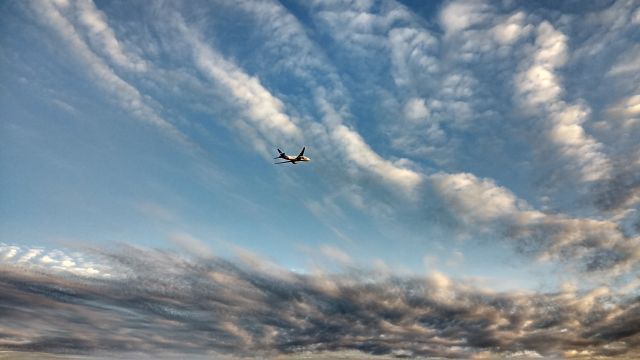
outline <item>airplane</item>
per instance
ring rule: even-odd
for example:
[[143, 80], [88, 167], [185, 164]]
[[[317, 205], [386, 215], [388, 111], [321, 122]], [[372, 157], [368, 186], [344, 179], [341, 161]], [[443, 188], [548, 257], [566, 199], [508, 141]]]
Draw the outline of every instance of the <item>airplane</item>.
[[304, 162], [312, 160], [308, 157], [304, 156], [305, 147], [303, 147], [303, 148], [299, 155], [296, 157], [291, 156], [287, 155], [279, 149], [277, 149], [279, 153], [279, 156], [273, 159], [283, 159], [286, 160], [281, 162], [277, 162], [274, 164], [278, 164], [289, 163], [296, 164], [296, 162]]

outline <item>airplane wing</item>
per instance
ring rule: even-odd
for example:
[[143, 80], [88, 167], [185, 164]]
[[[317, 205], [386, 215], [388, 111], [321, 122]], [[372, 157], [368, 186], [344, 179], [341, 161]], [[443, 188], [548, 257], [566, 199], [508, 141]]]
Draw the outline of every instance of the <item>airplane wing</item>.
[[289, 160], [287, 161], [277, 162], [273, 164], [277, 164], [290, 163], [294, 163], [294, 162], [293, 160]]
[[305, 147], [303, 147], [303, 148], [299, 155], [297, 156], [300, 157], [304, 155]]

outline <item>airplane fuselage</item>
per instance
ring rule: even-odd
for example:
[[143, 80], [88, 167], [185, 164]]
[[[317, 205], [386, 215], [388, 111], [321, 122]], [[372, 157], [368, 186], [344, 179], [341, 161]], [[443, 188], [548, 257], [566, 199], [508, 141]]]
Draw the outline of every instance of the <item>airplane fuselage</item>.
[[303, 156], [293, 157], [295, 156], [284, 155], [286, 156], [282, 158], [285, 160], [298, 162], [299, 161], [310, 161], [310, 158]]

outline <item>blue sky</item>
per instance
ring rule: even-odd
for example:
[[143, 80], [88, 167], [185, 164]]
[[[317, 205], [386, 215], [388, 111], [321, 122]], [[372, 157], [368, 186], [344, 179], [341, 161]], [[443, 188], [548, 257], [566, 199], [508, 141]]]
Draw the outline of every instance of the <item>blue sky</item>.
[[[116, 255], [134, 248], [152, 258], [157, 250], [196, 263], [229, 259], [255, 270], [324, 279], [331, 274], [348, 283], [354, 271], [428, 280], [436, 288], [456, 283], [456, 296], [470, 296], [467, 286], [515, 297], [524, 292], [543, 297], [573, 288], [576, 297], [613, 297], [617, 307], [638, 291], [638, 263], [640, 259], [640, 44], [640, 7], [637, 1], [552, 2], [412, 1], [228, 1], [153, 2], [38, 0], [0, 3], [0, 254], [5, 271], [39, 269], [61, 277], [125, 276], [127, 263], [112, 262]], [[273, 165], [277, 147], [295, 155], [304, 145], [311, 163]], [[241, 326], [234, 322], [236, 336], [243, 338]], [[632, 351], [638, 337], [624, 345]], [[355, 349], [346, 345], [326, 349]]]

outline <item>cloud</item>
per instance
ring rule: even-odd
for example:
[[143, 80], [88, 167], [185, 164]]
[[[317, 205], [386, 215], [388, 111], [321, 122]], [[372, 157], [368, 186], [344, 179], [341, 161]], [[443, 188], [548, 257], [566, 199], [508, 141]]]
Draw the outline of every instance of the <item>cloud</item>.
[[411, 120], [418, 120], [426, 118], [429, 116], [429, 111], [425, 104], [424, 99], [416, 98], [412, 98], [407, 101], [405, 105], [404, 110], [405, 117]]
[[603, 151], [603, 145], [587, 134], [582, 124], [588, 117], [590, 110], [585, 104], [568, 104], [561, 99], [564, 91], [556, 70], [565, 64], [569, 56], [567, 48], [568, 37], [553, 27], [549, 22], [544, 21], [538, 25], [534, 49], [527, 68], [516, 75], [515, 85], [519, 98], [527, 109], [538, 116], [542, 113], [546, 118], [545, 130], [548, 141], [555, 146], [559, 155], [571, 162], [567, 166], [575, 172], [578, 182], [589, 182], [606, 179], [610, 175], [611, 167], [610, 161]]
[[102, 11], [98, 10], [92, 0], [81, 0], [73, 3], [76, 8], [78, 18], [81, 24], [85, 26], [88, 31], [88, 35], [94, 47], [98, 51], [102, 51], [117, 65], [133, 71], [145, 71], [148, 67], [144, 60], [133, 54], [125, 53], [122, 44], [118, 40], [113, 30], [108, 24], [105, 16]]
[[[239, 99], [245, 101], [249, 109], [249, 114], [263, 134], [269, 135], [269, 131], [278, 131], [282, 134], [268, 136], [272, 144], [283, 137], [277, 135], [287, 135], [295, 139], [302, 136], [300, 129], [282, 112], [283, 104], [260, 85], [259, 81], [244, 74], [232, 64], [218, 57], [212, 50], [198, 40], [192, 34], [187, 36], [193, 42], [196, 61], [200, 67], [216, 80], [228, 86]], [[332, 141], [341, 148], [350, 160], [365, 170], [370, 170], [392, 184], [401, 186], [405, 191], [412, 191], [422, 179], [418, 173], [394, 164], [384, 159], [374, 152], [371, 148], [357, 132], [342, 124], [342, 118], [323, 97], [318, 96], [317, 101], [325, 114], [325, 121]]]
[[[216, 81], [227, 87], [240, 103], [247, 108], [247, 114], [261, 135], [269, 140], [271, 144], [277, 144], [288, 138], [292, 141], [302, 142], [302, 133], [298, 126], [284, 113], [284, 104], [260, 84], [259, 80], [244, 73], [235, 65], [219, 56], [214, 50], [203, 43], [194, 32], [188, 29], [179, 18], [176, 23], [193, 47], [193, 52], [196, 64], [202, 71]], [[340, 147], [350, 161], [358, 165], [363, 170], [372, 171], [393, 185], [398, 185], [404, 190], [409, 191], [413, 190], [420, 180], [420, 175], [410, 170], [403, 168], [383, 159], [375, 152], [371, 148], [357, 132], [342, 124], [342, 117], [336, 112], [328, 102], [324, 88], [317, 88], [316, 100], [326, 115], [324, 119], [329, 131], [328, 141]], [[304, 48], [304, 42], [300, 40], [300, 46]], [[285, 17], [284, 21], [292, 21]], [[277, 12], [277, 16], [284, 16]]]
[[440, 14], [440, 21], [446, 32], [452, 33], [461, 31], [480, 23], [486, 19], [487, 15], [483, 12], [489, 7], [481, 1], [454, 1], [446, 5], [442, 10]]
[[543, 260], [554, 260], [572, 266], [577, 265], [581, 271], [594, 272], [618, 276], [637, 269], [640, 258], [640, 236], [626, 236], [617, 223], [612, 221], [584, 218], [574, 218], [560, 214], [548, 214], [532, 208], [527, 202], [516, 197], [512, 192], [489, 179], [482, 179], [467, 173], [447, 174], [439, 173], [431, 176], [430, 180], [437, 194], [448, 204], [459, 221], [470, 230], [487, 234], [495, 233], [507, 240], [516, 250]]
[[640, 164], [635, 164], [632, 162], [614, 174], [610, 180], [602, 183], [595, 187], [593, 194], [593, 201], [598, 208], [606, 211], [615, 212], [627, 211], [640, 203]]
[[[444, 167], [451, 163], [460, 143], [474, 127], [475, 123], [484, 124], [486, 101], [478, 99], [483, 91], [470, 65], [458, 66], [462, 61], [461, 47], [467, 45], [458, 42], [462, 36], [459, 32], [443, 35], [432, 26], [426, 25], [423, 18], [401, 3], [389, 1], [376, 6], [349, 2], [322, 4], [313, 8], [311, 14], [323, 26], [322, 30], [333, 39], [333, 46], [339, 53], [340, 61], [346, 61], [351, 75], [357, 79], [356, 93], [373, 93], [380, 106], [375, 106], [369, 115], [381, 124], [380, 134], [386, 138], [395, 150], [409, 157], [426, 158]], [[414, 122], [407, 106], [418, 104], [411, 99], [421, 99], [431, 115]], [[469, 7], [482, 13], [480, 19], [489, 19], [490, 6], [469, 2]], [[389, 83], [386, 77], [370, 77], [371, 73], [388, 72], [394, 82]], [[477, 34], [477, 38], [492, 38], [484, 34]], [[487, 49], [486, 53], [491, 54], [493, 49]], [[517, 22], [517, 16], [512, 22]]]
[[[262, 35], [268, 34], [264, 43], [259, 44], [260, 49], [269, 55], [260, 63], [270, 65], [305, 83], [311, 90], [323, 83], [336, 96], [335, 100], [348, 95], [341, 81], [337, 70], [323, 50], [318, 44], [310, 39], [304, 25], [284, 6], [276, 1], [229, 1], [229, 5], [245, 11], [253, 20], [257, 21], [257, 29]], [[271, 66], [270, 71], [274, 70]]]
[[[636, 117], [640, 116], [640, 95], [633, 95], [623, 99], [609, 109], [610, 112], [616, 115], [621, 116]], [[637, 119], [636, 122], [632, 122], [628, 123], [625, 127], [638, 127]]]
[[[638, 73], [640, 70], [640, 60], [638, 60], [640, 57], [640, 45], [636, 44], [628, 49], [626, 52], [620, 55], [618, 60], [610, 69], [607, 74], [613, 76], [622, 76], [630, 74]], [[637, 11], [640, 13], [640, 10]]]
[[424, 278], [394, 276], [367, 272], [345, 274], [272, 276], [270, 272], [216, 258], [195, 260], [156, 250], [125, 248], [118, 251], [100, 250], [95, 256], [120, 274], [108, 279], [80, 277], [53, 271], [36, 271], [5, 263], [0, 270], [0, 295], [3, 313], [0, 343], [4, 349], [69, 354], [132, 353], [136, 352], [172, 354], [231, 354], [235, 356], [269, 356], [315, 352], [359, 351], [371, 355], [398, 355], [466, 358], [487, 353], [505, 356], [526, 352], [552, 357], [565, 356], [574, 352], [589, 351], [592, 356], [631, 355], [637, 353], [640, 331], [637, 326], [638, 304], [633, 295], [618, 293], [607, 287], [581, 292], [571, 287], [552, 293], [498, 293], [486, 291], [436, 272]]
[[[449, 141], [457, 136], [465, 140], [465, 131], [482, 129], [492, 134], [502, 118], [486, 124], [478, 119], [489, 116], [479, 111], [487, 106], [481, 96], [501, 94], [484, 90], [487, 79], [469, 64], [481, 65], [489, 59], [510, 75], [515, 68], [516, 98], [521, 106], [531, 111], [531, 117], [540, 117], [539, 125], [561, 159], [560, 165], [572, 170], [575, 177], [566, 181], [591, 182], [607, 180], [611, 174], [611, 161], [605, 153], [604, 145], [588, 134], [585, 125], [592, 111], [583, 100], [567, 103], [560, 70], [569, 62], [568, 37], [551, 24], [521, 10], [479, 2], [448, 2], [438, 16], [446, 35], [440, 37], [426, 29], [406, 7], [391, 1], [376, 8], [369, 3], [318, 3], [310, 6], [310, 14], [334, 40], [336, 49], [344, 51], [348, 59], [380, 58], [387, 55], [395, 88], [387, 91], [394, 98], [385, 104], [397, 107], [397, 114], [411, 121], [419, 120], [419, 127], [399, 122], [401, 131], [392, 132], [394, 146], [408, 152], [421, 150], [423, 155], [441, 146], [443, 152], [457, 144]], [[629, 238], [619, 231], [615, 222], [560, 214], [547, 214], [537, 210], [505, 188], [470, 174], [446, 173], [430, 177], [405, 165], [405, 160], [393, 162], [379, 156], [353, 126], [344, 123], [345, 106], [338, 110], [323, 88], [311, 79], [313, 74], [334, 74], [335, 69], [304, 32], [304, 26], [277, 4], [263, 3], [256, 5], [242, 3], [241, 7], [258, 17], [265, 28], [282, 33], [285, 40], [269, 39], [269, 48], [284, 47], [289, 57], [297, 59], [286, 64], [308, 81], [310, 89], [316, 89], [316, 105], [324, 115], [321, 139], [343, 151], [350, 163], [345, 165], [350, 175], [357, 176], [362, 169], [389, 184], [407, 190], [416, 189], [427, 179], [433, 183], [452, 210], [465, 226], [478, 226], [481, 231], [496, 232], [502, 237], [512, 240], [515, 247], [540, 259], [568, 260], [573, 255], [584, 269], [599, 270], [614, 268], [613, 273], [633, 263], [635, 245], [623, 245]], [[438, 85], [425, 90], [415, 78], [427, 77]], [[453, 59], [451, 64], [441, 63], [443, 58], [460, 52]], [[460, 193], [451, 193], [449, 188], [459, 186]], [[309, 62], [310, 54], [321, 61]], [[387, 84], [373, 84], [383, 88]], [[505, 94], [512, 92], [505, 87]], [[429, 147], [423, 145], [429, 139]]]
[[[180, 18], [176, 17], [174, 22], [191, 46], [192, 53], [195, 64], [199, 70], [212, 80], [226, 88], [231, 93], [238, 104], [245, 109], [245, 115], [262, 137], [268, 139], [271, 145], [283, 142], [302, 142], [302, 132], [292, 119], [284, 111], [284, 103], [274, 96], [261, 84], [259, 79], [245, 73], [233, 63], [223, 58], [204, 42], [200, 39], [198, 34], [188, 28]], [[261, 144], [259, 148], [263, 151], [265, 146]]]
[[32, 10], [46, 26], [51, 27], [64, 41], [74, 54], [86, 67], [99, 86], [109, 93], [118, 104], [138, 118], [158, 128], [172, 138], [185, 144], [191, 144], [188, 138], [172, 124], [161, 116], [155, 109], [146, 103], [145, 98], [138, 89], [117, 75], [112, 68], [107, 65], [104, 60], [94, 53], [83, 39], [72, 22], [58, 9], [55, 3], [48, 1], [33, 1], [31, 5]]
[[214, 256], [212, 250], [201, 240], [195, 237], [190, 234], [182, 232], [177, 232], [169, 235], [169, 240], [173, 243], [177, 245], [187, 251], [192, 255], [206, 258]]
[[29, 269], [36, 272], [41, 271], [58, 273], [63, 274], [70, 274], [83, 277], [93, 277], [106, 278], [111, 276], [110, 268], [94, 261], [94, 259], [89, 259], [77, 252], [71, 253], [66, 253], [59, 250], [46, 250], [43, 248], [28, 248], [0, 243], [0, 258], [3, 262], [3, 265], [18, 269]]
[[401, 87], [419, 87], [424, 80], [434, 76], [440, 67], [439, 60], [434, 56], [440, 42], [426, 30], [412, 26], [399, 27], [391, 27], [389, 31], [387, 40], [390, 48], [391, 68], [391, 72], [396, 86]]
[[332, 138], [340, 145], [347, 155], [349, 159], [365, 169], [373, 172], [392, 185], [397, 185], [404, 191], [411, 193], [422, 181], [422, 176], [418, 173], [409, 169], [396, 165], [384, 159], [374, 152], [359, 134], [351, 129], [344, 125], [336, 125], [331, 131]]
[[[343, 106], [345, 89], [335, 68], [320, 49], [308, 37], [303, 27], [294, 16], [279, 4], [271, 2], [238, 2], [238, 6], [259, 19], [261, 25], [270, 33], [281, 35], [270, 38], [266, 48], [270, 51], [278, 50], [278, 56], [286, 58], [284, 65], [295, 74], [301, 77], [313, 94], [314, 104], [323, 116], [322, 132], [328, 136], [307, 140], [326, 143], [317, 145], [328, 150], [337, 147], [346, 154], [344, 166], [351, 167], [356, 166], [358, 171], [371, 172], [392, 187], [410, 193], [414, 190], [421, 180], [421, 175], [417, 172], [385, 159], [373, 150], [361, 135], [352, 127], [345, 124], [344, 117], [350, 114]], [[320, 11], [319, 16], [326, 17], [328, 21], [348, 21], [352, 27], [366, 29], [374, 25], [369, 23], [375, 19], [361, 14], [353, 13], [345, 14], [346, 19], [336, 19], [343, 16], [332, 11]], [[324, 84], [316, 79], [329, 79], [328, 83]], [[326, 4], [315, 4], [321, 7]]]
[[346, 253], [342, 250], [334, 246], [328, 245], [322, 245], [320, 248], [320, 252], [329, 259], [337, 262], [341, 264], [347, 264], [351, 262], [351, 257]]
[[[230, 101], [241, 115], [227, 120], [261, 152], [284, 141], [310, 143], [321, 153], [338, 152], [342, 157], [319, 171], [336, 171], [327, 184], [340, 190], [330, 199], [306, 204], [340, 238], [349, 238], [334, 225], [335, 217], [349, 217], [340, 200], [346, 200], [357, 210], [383, 214], [402, 213], [404, 204], [380, 194], [379, 183], [424, 203], [414, 208], [421, 220], [440, 200], [457, 221], [454, 228], [481, 237], [502, 240], [535, 259], [556, 261], [596, 275], [635, 276], [640, 255], [634, 210], [640, 200], [638, 177], [640, 154], [636, 145], [607, 143], [590, 120], [599, 117], [632, 140], [637, 127], [637, 87], [621, 87], [629, 93], [598, 103], [573, 90], [583, 85], [574, 79], [579, 54], [596, 54], [638, 17], [631, 2], [615, 2], [616, 12], [583, 18], [600, 26], [611, 24], [604, 41], [581, 46], [581, 36], [574, 36], [580, 16], [553, 17], [544, 9], [532, 14], [515, 5], [465, 1], [446, 2], [438, 18], [442, 29], [393, 1], [320, 2], [310, 6], [310, 14], [292, 14], [278, 2], [241, 2], [234, 4], [259, 20], [257, 30], [269, 40], [249, 53], [268, 57], [257, 70], [222, 54], [227, 47], [215, 48], [209, 32], [170, 14], [156, 18], [158, 35], [177, 30], [167, 47], [187, 57], [193, 69], [162, 70], [142, 57], [109, 26], [109, 19], [90, 2], [73, 3], [59, 2], [33, 5], [42, 20], [58, 32], [99, 83], [124, 108], [159, 127], [177, 131], [141, 91], [117, 73], [126, 70], [159, 86], [158, 93], [178, 94], [181, 99], [197, 102], [208, 115], [217, 111], [214, 95]], [[1, 248], [3, 299], [19, 310], [1, 327], [0, 342], [14, 349], [45, 349], [49, 351], [141, 350], [209, 351], [268, 355], [313, 350], [357, 350], [372, 354], [463, 357], [486, 354], [563, 356], [627, 354], [638, 346], [637, 309], [633, 298], [603, 288], [583, 293], [567, 290], [560, 293], [498, 294], [477, 289], [436, 272], [424, 278], [347, 274], [302, 275], [290, 273], [248, 252], [239, 251], [240, 265], [207, 254], [204, 259], [187, 259], [168, 253], [137, 249], [102, 254], [110, 265], [107, 271], [73, 254], [15, 247]], [[572, 204], [555, 210], [536, 205], [537, 184], [527, 176], [549, 168], [563, 167], [571, 175], [561, 181], [595, 183], [593, 188], [572, 189], [558, 198]], [[631, 47], [597, 73], [611, 79], [632, 78], [636, 49]], [[186, 233], [173, 233], [170, 240], [197, 255], [208, 252], [201, 241]], [[174, 222], [176, 215], [154, 204], [141, 204], [138, 210], [162, 222]], [[530, 153], [550, 146], [552, 155], [531, 166], [530, 172], [520, 173], [520, 166], [529, 167]], [[325, 245], [318, 252], [343, 264], [352, 258], [338, 248]], [[514, 151], [512, 173], [507, 175], [493, 154]], [[291, 80], [305, 90], [293, 97], [280, 85]], [[114, 266], [123, 278], [95, 279], [90, 270], [112, 274]], [[453, 266], [465, 258], [459, 251], [441, 263]], [[574, 199], [592, 199], [596, 209], [582, 209]], [[45, 314], [42, 320], [28, 318], [30, 304]], [[512, 98], [527, 115], [525, 120], [513, 114]], [[350, 104], [354, 100], [373, 105], [366, 112]], [[326, 54], [316, 40], [332, 41]], [[522, 139], [532, 146], [519, 154]], [[194, 99], [179, 92], [194, 89]], [[420, 168], [427, 160], [436, 170]], [[397, 158], [387, 145], [407, 158]], [[498, 150], [486, 152], [488, 142]], [[291, 78], [272, 80], [281, 73]], [[533, 134], [542, 131], [543, 143]], [[63, 324], [59, 330], [47, 324]]]
[[508, 216], [526, 210], [528, 206], [526, 203], [520, 200], [506, 188], [498, 186], [491, 179], [480, 179], [473, 175], [468, 173], [449, 174], [442, 173], [431, 176], [435, 189], [438, 193], [450, 202], [453, 208], [463, 216], [466, 223], [474, 223], [477, 221], [481, 223], [495, 221], [502, 217]]
[[510, 16], [503, 22], [499, 23], [492, 28], [492, 30], [495, 40], [502, 45], [508, 45], [512, 44], [520, 38], [528, 33], [532, 26], [524, 25], [524, 21], [526, 17], [525, 12], [517, 12]]

